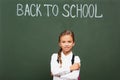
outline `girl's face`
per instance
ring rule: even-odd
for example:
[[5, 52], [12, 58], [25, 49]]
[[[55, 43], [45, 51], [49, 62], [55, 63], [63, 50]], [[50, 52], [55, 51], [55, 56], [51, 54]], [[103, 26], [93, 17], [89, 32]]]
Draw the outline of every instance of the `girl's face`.
[[63, 53], [66, 54], [70, 52], [75, 44], [71, 35], [64, 35], [60, 37], [60, 40], [59, 45], [62, 49]]

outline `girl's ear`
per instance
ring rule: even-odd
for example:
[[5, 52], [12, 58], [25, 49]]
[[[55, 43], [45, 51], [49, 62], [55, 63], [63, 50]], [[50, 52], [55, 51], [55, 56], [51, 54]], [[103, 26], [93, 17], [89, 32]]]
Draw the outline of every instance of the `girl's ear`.
[[60, 48], [61, 46], [60, 41], [58, 44]]
[[73, 46], [75, 46], [75, 42], [74, 41]]

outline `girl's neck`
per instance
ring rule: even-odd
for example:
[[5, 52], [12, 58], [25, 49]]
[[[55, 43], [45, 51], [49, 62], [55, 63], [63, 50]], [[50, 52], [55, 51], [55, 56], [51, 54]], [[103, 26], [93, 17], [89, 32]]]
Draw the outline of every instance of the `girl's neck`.
[[67, 56], [67, 55], [71, 53], [71, 51], [67, 52], [64, 52], [63, 50], [63, 54]]

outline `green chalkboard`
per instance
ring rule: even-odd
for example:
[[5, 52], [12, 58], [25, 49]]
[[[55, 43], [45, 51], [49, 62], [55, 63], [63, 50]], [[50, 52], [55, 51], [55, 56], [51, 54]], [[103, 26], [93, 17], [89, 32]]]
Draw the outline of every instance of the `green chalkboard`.
[[50, 75], [50, 60], [52, 53], [57, 52], [59, 48], [58, 43], [58, 37], [61, 32], [66, 29], [72, 30], [75, 34], [75, 39], [76, 43], [74, 49], [73, 47], [73, 52], [80, 57], [81, 61], [81, 70], [80, 72], [81, 80], [110, 80], [119, 79], [120, 65], [120, 58], [119, 60], [120, 52], [120, 1], [118, 0], [0, 0], [0, 80], [52, 80], [52, 77]]

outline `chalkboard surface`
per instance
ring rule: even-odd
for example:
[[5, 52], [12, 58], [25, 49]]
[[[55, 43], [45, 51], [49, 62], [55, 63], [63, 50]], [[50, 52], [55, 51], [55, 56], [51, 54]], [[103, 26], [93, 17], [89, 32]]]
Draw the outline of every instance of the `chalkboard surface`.
[[120, 65], [120, 58], [119, 60], [120, 52], [120, 1], [118, 0], [0, 0], [0, 80], [52, 80], [52, 77], [50, 75], [50, 60], [52, 53], [57, 52], [59, 48], [58, 45], [58, 37], [61, 31], [67, 29], [72, 30], [75, 34], [75, 38], [76, 44], [73, 50], [74, 53], [80, 57], [81, 61], [81, 70], [80, 72], [81, 80], [110, 80], [119, 79]]

